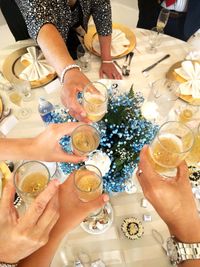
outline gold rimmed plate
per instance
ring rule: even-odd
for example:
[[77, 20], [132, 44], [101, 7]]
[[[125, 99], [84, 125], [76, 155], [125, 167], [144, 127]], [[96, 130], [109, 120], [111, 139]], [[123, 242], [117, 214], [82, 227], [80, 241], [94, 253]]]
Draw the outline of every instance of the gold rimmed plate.
[[[178, 61], [180, 62], [177, 62], [170, 67], [166, 75], [167, 78], [171, 80], [176, 81], [180, 83], [183, 83], [188, 81], [186, 80], [175, 72], [175, 69], [180, 68], [183, 61]], [[192, 95], [182, 95], [182, 93], [179, 97], [186, 102], [192, 105], [200, 105], [200, 98], [193, 98]], [[191, 61], [192, 63], [196, 63], [195, 62], [199, 63], [198, 61], [192, 60]]]
[[[9, 55], [7, 57], [4, 62], [3, 67], [3, 72], [4, 76], [8, 81], [12, 82], [15, 80], [20, 80], [19, 75], [26, 67], [21, 61], [21, 56], [27, 53], [27, 47], [24, 47], [13, 52]], [[52, 81], [57, 75], [55, 74], [57, 73], [53, 73], [41, 78], [42, 79], [38, 80], [30, 81], [32, 89], [40, 87], [45, 85]], [[39, 49], [39, 47], [36, 48]]]
[[[128, 28], [128, 27], [121, 24], [115, 23], [114, 22], [112, 26], [114, 30], [115, 29], [116, 29], [120, 30], [125, 33], [126, 38], [129, 40], [130, 44], [126, 47], [125, 46], [124, 52], [118, 55], [114, 56], [113, 55], [113, 59], [122, 57], [126, 55], [134, 49], [136, 45], [136, 38], [132, 30]], [[89, 51], [94, 54], [98, 56], [100, 56], [100, 55], [97, 51], [93, 49], [93, 44], [94, 38], [97, 38], [97, 33], [95, 25], [92, 25], [88, 27], [88, 30], [84, 37], [84, 44]]]

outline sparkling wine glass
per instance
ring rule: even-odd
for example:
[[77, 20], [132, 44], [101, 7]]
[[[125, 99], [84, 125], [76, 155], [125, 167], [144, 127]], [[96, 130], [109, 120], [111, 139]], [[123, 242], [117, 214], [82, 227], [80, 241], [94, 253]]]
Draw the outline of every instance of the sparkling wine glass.
[[184, 123], [187, 123], [193, 120], [197, 114], [199, 110], [199, 107], [197, 106], [191, 105], [188, 103], [184, 103], [186, 104], [182, 104], [176, 109], [175, 110], [176, 115], [177, 113], [178, 119], [178, 120]]
[[16, 170], [14, 174], [14, 183], [16, 190], [17, 194], [20, 196], [27, 206], [29, 206], [32, 202], [46, 187], [50, 179], [50, 173], [48, 169], [45, 164], [42, 163], [37, 161], [29, 161], [21, 164]]
[[86, 124], [84, 124], [79, 126], [72, 132], [71, 137], [71, 144], [73, 153], [77, 155], [87, 155], [95, 150], [96, 150], [99, 145], [100, 141], [100, 136], [98, 131], [94, 126]]
[[13, 81], [13, 85], [16, 90], [17, 90], [22, 94], [22, 98], [24, 102], [28, 102], [32, 100], [33, 99], [33, 95], [31, 91], [32, 90], [31, 88], [31, 84], [29, 80], [28, 81], [28, 76], [25, 74], [23, 74], [23, 79], [18, 79]]
[[157, 47], [160, 43], [161, 37], [162, 35], [160, 34], [164, 32], [156, 27], [155, 27], [153, 28], [149, 31], [149, 45], [146, 49], [147, 52], [150, 53], [156, 53], [157, 51]]
[[88, 119], [92, 121], [93, 122], [97, 122], [101, 120], [104, 116], [106, 114], [107, 110], [108, 97], [107, 88], [103, 83], [99, 82], [92, 82], [88, 84], [87, 84], [84, 89], [83, 92], [83, 106], [86, 112]]
[[149, 150], [150, 158], [155, 169], [161, 174], [166, 177], [172, 177], [176, 175], [176, 169], [183, 159], [184, 160], [192, 148], [194, 141], [194, 135], [192, 130], [186, 125], [180, 122], [176, 121], [170, 121], [163, 124], [160, 128], [156, 136], [150, 145]]
[[170, 10], [163, 8], [162, 8], [159, 14], [157, 21], [157, 25], [156, 25], [158, 32], [163, 32], [164, 29], [168, 21], [170, 13]]
[[[79, 199], [84, 202], [88, 202], [93, 200], [97, 198], [102, 194], [103, 188], [103, 181], [101, 172], [96, 166], [87, 164], [87, 165], [82, 166], [75, 172], [74, 177], [74, 185]], [[112, 209], [109, 203], [104, 206], [104, 207], [99, 209], [92, 213], [81, 223], [81, 227], [87, 232], [93, 234], [99, 234], [106, 231], [112, 223], [113, 219], [113, 214]]]

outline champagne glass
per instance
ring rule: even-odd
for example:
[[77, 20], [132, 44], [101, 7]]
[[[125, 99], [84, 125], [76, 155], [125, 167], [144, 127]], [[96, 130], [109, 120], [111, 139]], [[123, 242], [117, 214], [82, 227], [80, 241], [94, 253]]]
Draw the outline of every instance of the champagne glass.
[[23, 74], [23, 79], [18, 79], [13, 81], [13, 84], [14, 88], [20, 92], [21, 92], [23, 101], [26, 102], [28, 102], [32, 100], [33, 98], [33, 96], [31, 92], [32, 88], [31, 90], [31, 84], [29, 80], [28, 81], [28, 76], [25, 74]]
[[192, 148], [189, 152], [188, 156], [187, 156], [186, 160], [188, 164], [196, 166], [196, 165], [199, 166], [200, 162], [200, 123], [197, 128], [195, 130], [195, 137], [194, 144]]
[[194, 119], [199, 110], [199, 107], [197, 106], [191, 105], [187, 103], [185, 104], [181, 104], [175, 111], [178, 116], [178, 120], [184, 123], [186, 123]]
[[95, 150], [96, 150], [99, 145], [100, 141], [100, 136], [98, 131], [94, 126], [86, 124], [84, 124], [79, 126], [72, 132], [71, 137], [71, 144], [73, 153], [77, 155], [87, 155]]
[[[75, 172], [74, 177], [74, 185], [79, 199], [84, 202], [88, 202], [93, 200], [97, 198], [102, 194], [103, 188], [103, 181], [101, 171], [97, 167], [93, 165], [89, 164], [82, 166]], [[99, 209], [92, 213], [86, 218], [84, 220], [81, 224], [82, 228], [89, 233], [94, 234], [99, 234], [106, 231], [112, 223], [113, 219], [113, 214], [112, 209], [110, 204], [106, 204], [104, 207]]]
[[101, 120], [104, 116], [107, 111], [107, 110], [108, 97], [107, 88], [103, 83], [99, 82], [92, 82], [88, 84], [87, 84], [84, 89], [83, 92], [83, 106], [86, 112], [88, 119], [92, 121], [93, 122], [97, 122]]
[[50, 179], [50, 174], [48, 168], [43, 163], [36, 161], [29, 161], [21, 164], [16, 170], [14, 174], [14, 183], [16, 190], [17, 194], [21, 197], [27, 207], [31, 204], [34, 199], [45, 189]]
[[160, 43], [161, 37], [161, 33], [162, 33], [164, 32], [156, 27], [155, 27], [153, 28], [149, 31], [149, 45], [146, 49], [147, 52], [150, 53], [156, 53], [157, 51], [157, 47]]
[[170, 121], [163, 124], [160, 128], [156, 136], [152, 142], [149, 148], [150, 157], [153, 165], [156, 170], [165, 177], [172, 177], [176, 175], [176, 170], [177, 166], [181, 163], [181, 161], [185, 159], [190, 150], [191, 150], [194, 143], [194, 135], [192, 130], [186, 125], [180, 122], [176, 121]]
[[159, 14], [157, 21], [157, 25], [156, 25], [158, 32], [163, 32], [164, 29], [168, 21], [170, 13], [170, 10], [163, 8], [162, 8]]

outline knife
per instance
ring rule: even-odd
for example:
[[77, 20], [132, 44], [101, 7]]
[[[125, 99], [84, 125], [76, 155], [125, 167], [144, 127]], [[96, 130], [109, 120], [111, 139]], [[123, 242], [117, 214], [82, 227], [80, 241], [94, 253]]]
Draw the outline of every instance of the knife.
[[156, 66], [161, 62], [166, 59], [170, 57], [170, 55], [168, 54], [166, 55], [162, 58], [153, 64], [143, 70], [142, 69], [142, 73], [146, 72], [150, 70]]

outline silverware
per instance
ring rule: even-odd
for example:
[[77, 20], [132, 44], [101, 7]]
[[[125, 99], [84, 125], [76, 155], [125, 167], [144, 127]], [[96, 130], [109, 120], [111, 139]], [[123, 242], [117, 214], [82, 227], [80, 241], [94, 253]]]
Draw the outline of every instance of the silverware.
[[116, 60], [114, 60], [113, 62], [121, 71], [122, 69], [122, 67], [120, 66]]
[[131, 52], [127, 55], [129, 55], [128, 59], [129, 59], [128, 63], [124, 76], [129, 76], [130, 74], [130, 67], [132, 59], [134, 55], [134, 52]]
[[122, 75], [126, 76], [126, 71], [128, 64], [128, 60], [129, 54], [127, 54], [125, 58], [124, 65], [123, 63], [122, 70]]
[[161, 62], [166, 59], [170, 57], [170, 55], [168, 54], [166, 55], [162, 58], [153, 64], [143, 70], [142, 69], [142, 73], [144, 73], [152, 69], [156, 66]]
[[1, 122], [7, 117], [11, 114], [11, 108], [7, 108], [3, 110], [2, 115], [0, 119], [0, 123]]

